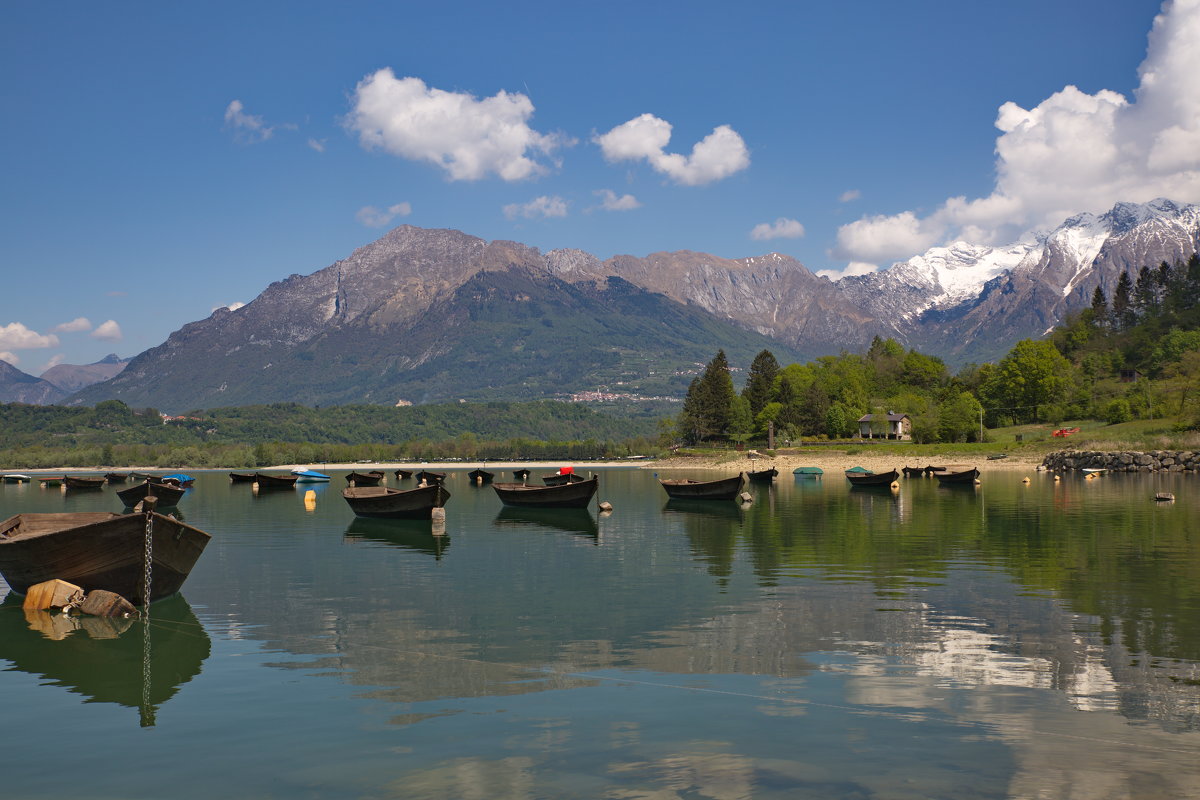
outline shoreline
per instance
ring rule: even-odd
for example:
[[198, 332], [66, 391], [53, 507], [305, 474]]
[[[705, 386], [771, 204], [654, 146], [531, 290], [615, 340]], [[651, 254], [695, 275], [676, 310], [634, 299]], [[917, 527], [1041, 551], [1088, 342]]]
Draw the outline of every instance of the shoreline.
[[362, 463], [325, 463], [281, 464], [258, 468], [223, 467], [217, 468], [131, 466], [127, 467], [49, 468], [4, 471], [27, 474], [32, 477], [120, 471], [155, 472], [245, 472], [252, 471], [273, 472], [297, 469], [311, 469], [319, 471], [382, 470], [388, 473], [397, 469], [465, 470], [481, 468], [493, 471], [524, 469], [553, 471], [563, 466], [571, 466], [578, 470], [597, 468], [653, 469], [659, 471], [754, 471], [774, 467], [782, 473], [791, 473], [796, 467], [817, 466], [829, 473], [839, 473], [858, 465], [873, 471], [900, 470], [902, 466], [953, 465], [972, 466], [991, 471], [1035, 470], [1043, 461], [1043, 454], [1012, 454], [1003, 459], [969, 458], [955, 456], [905, 457], [863, 453], [851, 455], [836, 451], [824, 453], [786, 453], [770, 457], [731, 452], [718, 456], [678, 456], [660, 459], [585, 461], [572, 462], [567, 460], [506, 461], [433, 461], [425, 462], [397, 461]]

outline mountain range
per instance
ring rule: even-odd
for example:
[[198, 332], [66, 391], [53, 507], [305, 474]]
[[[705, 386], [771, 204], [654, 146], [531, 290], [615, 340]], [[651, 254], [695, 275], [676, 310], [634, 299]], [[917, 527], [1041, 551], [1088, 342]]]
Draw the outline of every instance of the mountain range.
[[110, 379], [120, 372], [129, 362], [111, 354], [99, 361], [88, 365], [57, 364], [43, 372], [40, 378], [28, 374], [0, 359], [0, 402], [42, 405], [57, 403], [82, 388]]
[[183, 326], [160, 345], [138, 355], [116, 378], [81, 389], [68, 402], [89, 403], [111, 398], [173, 410], [281, 401], [315, 404], [358, 402], [383, 403], [559, 397], [588, 389], [624, 394], [680, 396], [702, 363], [723, 347], [734, 365], [745, 364], [764, 346], [785, 362], [866, 347], [874, 336], [888, 336], [954, 364], [998, 358], [1022, 338], [1043, 336], [1073, 310], [1087, 306], [1097, 284], [1110, 296], [1122, 272], [1185, 259], [1200, 246], [1200, 207], [1161, 199], [1143, 204], [1120, 203], [1103, 214], [1082, 213], [1004, 247], [955, 242], [866, 275], [830, 280], [781, 253], [734, 260], [688, 251], [600, 259], [580, 250], [539, 251], [518, 242], [482, 240], [458, 231], [401, 226], [324, 269], [273, 283], [249, 304]]

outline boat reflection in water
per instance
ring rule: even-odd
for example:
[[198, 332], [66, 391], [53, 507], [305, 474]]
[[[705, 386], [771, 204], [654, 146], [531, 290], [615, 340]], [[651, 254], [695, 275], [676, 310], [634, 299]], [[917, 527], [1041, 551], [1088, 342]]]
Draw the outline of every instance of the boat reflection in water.
[[182, 685], [198, 675], [211, 650], [210, 638], [185, 599], [177, 594], [152, 604], [150, 617], [148, 660], [144, 625], [140, 619], [88, 617], [22, 609], [22, 598], [11, 591], [0, 607], [0, 660], [12, 663], [10, 668], [46, 679], [43, 685], [59, 686], [87, 698], [87, 702], [111, 703], [138, 709], [142, 727], [154, 725], [157, 708], [174, 696]]
[[746, 516], [741, 503], [716, 503], [706, 500], [695, 500], [672, 498], [667, 501], [663, 507], [664, 514], [677, 514], [693, 517], [742, 522]]
[[357, 516], [349, 525], [344, 534], [344, 541], [349, 543], [380, 544], [412, 550], [434, 556], [439, 561], [450, 546], [450, 536], [435, 531], [444, 531], [444, 523], [430, 520], [361, 518]]
[[596, 519], [587, 508], [544, 508], [510, 507], [506, 506], [499, 511], [493, 522], [496, 527], [502, 530], [513, 530], [520, 527], [567, 532], [594, 539], [599, 545], [599, 527]]

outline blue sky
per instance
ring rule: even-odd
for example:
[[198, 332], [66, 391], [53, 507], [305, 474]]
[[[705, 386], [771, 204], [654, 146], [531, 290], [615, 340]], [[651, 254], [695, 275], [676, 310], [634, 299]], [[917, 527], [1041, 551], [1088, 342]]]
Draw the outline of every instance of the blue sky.
[[454, 228], [488, 239], [514, 239], [546, 250], [573, 246], [602, 256], [688, 249], [734, 258], [780, 251], [816, 271], [867, 270], [963, 235], [996, 242], [1074, 211], [1102, 210], [1118, 199], [1200, 201], [1200, 64], [1195, 58], [1200, 1], [1093, 0], [1089, 2], [623, 3], [122, 2], [65, 4], [11, 0], [0, 6], [0, 73], [3, 77], [0, 354], [34, 375], [55, 362], [89, 363], [112, 351], [131, 357], [221, 305], [250, 301], [272, 281], [323, 268], [399, 224]]

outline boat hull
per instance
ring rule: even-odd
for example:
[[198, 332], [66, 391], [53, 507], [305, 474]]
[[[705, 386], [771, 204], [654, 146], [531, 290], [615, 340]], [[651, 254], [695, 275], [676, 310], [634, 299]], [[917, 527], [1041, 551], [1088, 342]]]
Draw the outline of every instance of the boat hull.
[[269, 488], [281, 488], [290, 489], [295, 487], [298, 479], [296, 475], [274, 475], [263, 473], [255, 473], [255, 481], [258, 485], [260, 489]]
[[352, 484], [357, 487], [372, 487], [379, 486], [384, 477], [384, 473], [380, 471], [374, 471], [366, 473], [355, 472], [348, 473], [346, 477], [347, 482]]
[[939, 484], [973, 484], [980, 474], [978, 468], [972, 468], [967, 470], [939, 472], [934, 474]]
[[[0, 574], [14, 591], [23, 594], [33, 585], [52, 579], [61, 579], [77, 585], [86, 591], [101, 589], [117, 593], [137, 604], [143, 604], [143, 573], [146, 515], [99, 512], [19, 514], [0, 524]], [[211, 538], [207, 533], [169, 516], [153, 513], [153, 563], [150, 601], [177, 593]]]
[[431, 519], [433, 508], [442, 508], [451, 495], [442, 484], [436, 483], [429, 486], [404, 491], [381, 487], [353, 487], [343, 490], [343, 497], [356, 516], [368, 518], [397, 519]]
[[98, 490], [103, 488], [106, 482], [105, 477], [84, 477], [64, 476], [63, 483], [69, 490]]
[[754, 471], [746, 473], [746, 479], [752, 482], [770, 483], [779, 475], [778, 470], [774, 468], [767, 469], [769, 470]]
[[598, 490], [598, 477], [594, 476], [592, 478], [555, 486], [536, 486], [518, 483], [493, 483], [492, 487], [503, 504], [507, 506], [527, 508], [586, 508]]
[[670, 498], [679, 499], [729, 500], [737, 498], [744, 486], [744, 475], [740, 473], [735, 477], [709, 481], [677, 480], [660, 480], [660, 483]]
[[169, 486], [165, 484], [158, 484], [147, 481], [117, 492], [117, 495], [128, 509], [134, 507], [148, 495], [152, 494], [157, 498], [159, 507], [168, 507], [175, 506], [185, 493], [183, 488]]
[[896, 481], [899, 476], [898, 472], [894, 469], [885, 473], [866, 473], [854, 474], [847, 472], [846, 477], [853, 486], [887, 486]]

